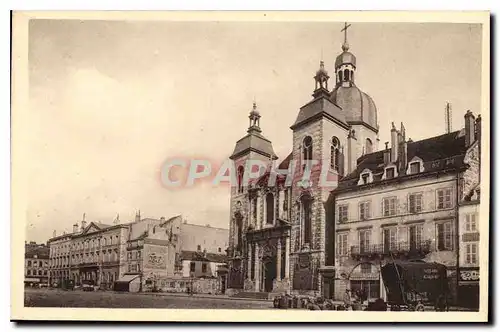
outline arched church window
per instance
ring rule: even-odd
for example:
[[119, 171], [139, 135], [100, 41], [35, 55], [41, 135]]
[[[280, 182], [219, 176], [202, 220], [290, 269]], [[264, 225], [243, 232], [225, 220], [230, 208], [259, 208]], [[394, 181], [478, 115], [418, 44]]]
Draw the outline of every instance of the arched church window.
[[303, 159], [306, 160], [312, 160], [312, 139], [310, 136], [306, 136], [303, 141]]
[[343, 73], [341, 69], [338, 73], [339, 81], [340, 82], [344, 81], [343, 80]]
[[312, 160], [312, 139], [310, 136], [306, 136], [303, 141], [303, 148], [302, 146], [303, 152], [303, 157], [302, 170], [304, 170], [308, 161]]
[[306, 244], [310, 244], [311, 242], [312, 233], [311, 210], [312, 204], [312, 200], [311, 196], [307, 195], [303, 195], [301, 199], [301, 211], [303, 223], [303, 243]]
[[331, 143], [331, 159], [330, 161], [331, 165], [330, 165], [332, 169], [338, 172], [339, 171], [340, 151], [340, 143], [337, 137], [333, 137]]
[[349, 75], [350, 71], [347, 69], [345, 69], [344, 72], [344, 79], [345, 81], [349, 81]]
[[238, 169], [237, 175], [238, 187], [238, 193], [242, 193], [243, 191], [243, 182], [244, 170], [243, 166], [239, 166]]
[[274, 222], [274, 196], [272, 193], [268, 193], [266, 196], [266, 223], [269, 224], [273, 224]]
[[373, 145], [372, 141], [368, 138], [366, 139], [365, 148], [365, 153], [368, 154], [373, 152]]
[[350, 73], [351, 81], [354, 81], [354, 71], [351, 71]]

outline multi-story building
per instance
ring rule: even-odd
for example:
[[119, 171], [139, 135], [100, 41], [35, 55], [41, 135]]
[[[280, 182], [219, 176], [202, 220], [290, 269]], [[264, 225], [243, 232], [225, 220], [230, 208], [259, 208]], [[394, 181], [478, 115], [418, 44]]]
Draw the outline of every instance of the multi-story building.
[[61, 284], [66, 280], [72, 280], [76, 285], [86, 281], [91, 281], [103, 288], [111, 288], [114, 282], [130, 272], [131, 266], [127, 260], [130, 248], [130, 242], [135, 234], [147, 231], [158, 225], [165, 220], [145, 219], [141, 220], [138, 214], [134, 222], [122, 224], [117, 223], [110, 225], [94, 222], [87, 223], [84, 219], [79, 229], [78, 224], [73, 225], [73, 232], [54, 237], [49, 240], [50, 252], [50, 275], [51, 283]]
[[80, 229], [75, 223], [72, 233], [55, 236], [49, 240], [50, 256], [51, 283], [61, 285], [66, 280], [71, 280], [77, 285], [85, 281], [90, 281], [104, 289], [111, 289], [117, 283], [127, 288], [129, 283], [133, 282], [139, 285], [133, 289], [144, 290], [157, 286], [161, 280], [185, 274], [182, 268], [182, 255], [185, 247], [187, 252], [195, 247], [199, 253], [203, 245], [204, 250], [210, 250], [210, 256], [224, 256], [227, 248], [227, 230], [206, 226], [186, 224], [180, 215], [167, 220], [163, 217], [159, 219], [147, 218], [141, 219], [138, 213], [134, 222], [120, 223], [117, 219], [112, 226], [95, 222], [88, 223], [83, 219]]
[[480, 117], [475, 124], [477, 138], [469, 150], [464, 160], [469, 167], [464, 174], [463, 179], [463, 190], [459, 205], [459, 236], [460, 252], [459, 256], [460, 264], [460, 268], [458, 276], [459, 284], [459, 300], [461, 305], [466, 307], [479, 308], [479, 269], [480, 227], [479, 223], [480, 219], [480, 154], [481, 150], [480, 139]]
[[25, 286], [35, 286], [46, 285], [48, 284], [49, 260], [49, 248], [44, 244], [36, 244], [35, 242], [25, 243], [25, 267], [24, 280]]
[[[478, 152], [479, 146], [478, 139], [479, 121], [475, 121], [471, 113], [467, 111], [465, 129], [414, 142], [406, 139], [404, 125], [399, 131], [393, 126], [391, 133], [391, 149], [386, 143], [386, 149], [359, 157], [355, 171], [340, 180], [338, 187], [332, 191], [331, 201], [336, 211], [334, 224], [327, 236], [327, 265], [334, 266], [336, 279], [324, 268], [325, 296], [341, 299], [346, 288], [366, 290], [370, 298], [385, 298], [383, 282], [380, 277], [380, 266], [393, 260], [409, 260], [414, 259], [441, 263], [447, 266], [452, 292], [456, 294], [457, 281], [453, 274], [457, 269], [457, 258], [459, 254], [459, 203], [467, 185], [478, 183], [478, 165], [471, 161], [470, 155]], [[476, 234], [469, 239], [476, 239]], [[469, 221], [469, 232], [472, 225]]]

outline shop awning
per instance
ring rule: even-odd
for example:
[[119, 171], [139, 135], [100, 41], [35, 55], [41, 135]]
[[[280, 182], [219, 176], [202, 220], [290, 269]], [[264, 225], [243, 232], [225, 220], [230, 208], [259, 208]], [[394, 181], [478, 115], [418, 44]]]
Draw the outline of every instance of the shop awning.
[[40, 282], [40, 279], [38, 278], [33, 278], [27, 277], [29, 278], [25, 278], [25, 282]]
[[135, 274], [133, 275], [125, 275], [118, 280], [117, 281], [117, 282], [121, 282], [128, 283], [139, 277], [141, 275]]

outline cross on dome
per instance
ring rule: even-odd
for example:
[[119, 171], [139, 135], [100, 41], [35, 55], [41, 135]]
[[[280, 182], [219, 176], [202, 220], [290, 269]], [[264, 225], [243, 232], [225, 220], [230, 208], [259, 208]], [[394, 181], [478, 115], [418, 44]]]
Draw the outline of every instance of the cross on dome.
[[344, 42], [342, 46], [342, 50], [345, 52], [349, 49], [349, 45], [347, 41], [347, 30], [350, 26], [351, 28], [351, 24], [347, 24], [347, 22], [345, 22], [344, 27], [341, 31], [342, 32], [344, 32]]

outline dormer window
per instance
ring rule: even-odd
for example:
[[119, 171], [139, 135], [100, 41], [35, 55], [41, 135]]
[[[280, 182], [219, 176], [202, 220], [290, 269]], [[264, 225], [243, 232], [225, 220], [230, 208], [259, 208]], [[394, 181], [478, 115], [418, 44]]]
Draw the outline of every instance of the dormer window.
[[414, 157], [409, 163], [408, 165], [407, 174], [416, 174], [420, 173], [424, 171], [423, 162], [423, 160], [422, 159], [418, 157]]
[[410, 164], [410, 172], [411, 174], [415, 174], [420, 172], [420, 163], [418, 162], [414, 162]]
[[373, 181], [373, 177], [372, 173], [369, 169], [365, 169], [365, 170], [361, 172], [358, 183], [358, 185], [362, 185], [366, 184], [374, 182]]
[[384, 173], [382, 176], [382, 180], [387, 180], [395, 178], [399, 175], [398, 174], [396, 166], [394, 164], [390, 164], [385, 168]]

